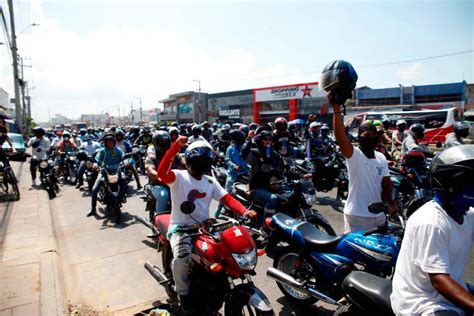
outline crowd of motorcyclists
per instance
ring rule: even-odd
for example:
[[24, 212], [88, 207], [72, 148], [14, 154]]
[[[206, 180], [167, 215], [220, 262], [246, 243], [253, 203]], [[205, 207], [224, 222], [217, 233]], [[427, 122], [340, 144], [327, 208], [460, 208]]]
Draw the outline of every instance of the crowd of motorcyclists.
[[[388, 225], [386, 218], [400, 212], [405, 216], [410, 205], [416, 205], [417, 212], [412, 209], [406, 226], [402, 223], [404, 233], [393, 278], [393, 291], [384, 294], [393, 313], [400, 315], [449, 315], [474, 312], [473, 288], [461, 279], [470, 245], [474, 239], [474, 211], [468, 211], [474, 204], [474, 145], [464, 145], [464, 140], [469, 134], [469, 124], [459, 121], [445, 141], [445, 150], [438, 154], [424, 144], [424, 126], [418, 123], [411, 124], [402, 118], [397, 120], [365, 121], [354, 135], [342, 122], [342, 106], [355, 86], [357, 76], [351, 65], [340, 62], [326, 67], [320, 85], [328, 92], [328, 102], [333, 108], [332, 128], [317, 121], [317, 116], [311, 115], [305, 120], [289, 122], [283, 116], [265, 124], [173, 123], [169, 126], [92, 128], [75, 131], [48, 131], [36, 127], [28, 144], [33, 149], [30, 167], [33, 187], [37, 185], [37, 170], [51, 166], [52, 174], [40, 177], [44, 187], [53, 180], [52, 191], [58, 191], [57, 182], [67, 181], [79, 188], [87, 181], [91, 196], [91, 205], [86, 216], [96, 216], [98, 201], [114, 211], [116, 224], [121, 222], [120, 208], [127, 200], [127, 183], [135, 179], [137, 190], [141, 190], [155, 202], [149, 218], [152, 225], [163, 224], [163, 217], [155, 223], [155, 217], [171, 212], [163, 237], [154, 229], [150, 237], [168, 240], [172, 254], [169, 264], [170, 274], [159, 283], [174, 282], [173, 292], [177, 294], [184, 312], [191, 315], [196, 303], [190, 295], [189, 265], [194, 246], [190, 226], [209, 221], [211, 199], [218, 202], [217, 209], [210, 211], [217, 219], [233, 210], [236, 215], [250, 218], [256, 222], [260, 230], [272, 234], [268, 219], [279, 213], [281, 204], [289, 201], [281, 194], [284, 186], [296, 191], [303, 181], [309, 182], [315, 191], [329, 191], [337, 187], [338, 197], [344, 200], [344, 236], [359, 231], [375, 234]], [[279, 276], [280, 281], [298, 288], [305, 295], [335, 303], [341, 297], [328, 298], [332, 292], [322, 292], [316, 287], [308, 289], [306, 283], [311, 281], [295, 272], [291, 279]], [[341, 238], [332, 236], [329, 230], [321, 236], [309, 227], [305, 238], [303, 231], [300, 239], [315, 249], [326, 249], [337, 244]], [[304, 211], [302, 217], [286, 213], [300, 223], [292, 228], [289, 221], [279, 224], [296, 232], [300, 224], [309, 221]], [[430, 178], [411, 191], [405, 191], [407, 185], [413, 185], [415, 176]], [[236, 183], [247, 184], [248, 193], [239, 201]], [[370, 206], [375, 203], [386, 203], [386, 214], [371, 211]], [[312, 206], [307, 192], [303, 194], [303, 211]], [[416, 192], [430, 192], [415, 203], [412, 199]], [[148, 177], [148, 183], [142, 188], [138, 172]], [[340, 68], [350, 75], [340, 84]], [[352, 301], [352, 307], [364, 310], [363, 302]], [[300, 270], [302, 263], [298, 261], [293, 264]], [[240, 230], [234, 229], [235, 237], [240, 236]], [[224, 175], [222, 179], [215, 176], [217, 172]], [[258, 212], [256, 204], [263, 206]], [[432, 159], [430, 166], [426, 159]]]

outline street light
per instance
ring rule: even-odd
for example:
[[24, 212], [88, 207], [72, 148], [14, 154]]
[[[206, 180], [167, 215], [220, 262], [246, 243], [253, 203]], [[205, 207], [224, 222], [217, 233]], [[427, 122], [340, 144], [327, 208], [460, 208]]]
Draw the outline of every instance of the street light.
[[33, 23], [29, 25], [19, 33], [15, 36], [18, 37], [32, 26], [37, 26], [41, 25], [37, 23]]

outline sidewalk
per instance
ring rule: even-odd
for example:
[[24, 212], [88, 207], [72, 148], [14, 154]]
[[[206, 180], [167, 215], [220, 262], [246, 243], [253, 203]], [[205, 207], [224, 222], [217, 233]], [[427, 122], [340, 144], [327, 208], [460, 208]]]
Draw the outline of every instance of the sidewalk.
[[0, 199], [0, 315], [67, 315], [67, 310], [60, 261], [51, 214], [51, 210], [49, 200], [45, 191], [38, 188], [30, 188], [29, 162], [12, 162], [12, 167], [19, 181], [21, 199], [17, 202], [10, 202], [2, 192]]

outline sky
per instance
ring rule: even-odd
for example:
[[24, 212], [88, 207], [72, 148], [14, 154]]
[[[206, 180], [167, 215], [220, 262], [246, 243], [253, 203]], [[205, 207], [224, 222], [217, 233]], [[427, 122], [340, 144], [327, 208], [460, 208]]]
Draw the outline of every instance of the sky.
[[[199, 89], [196, 80], [200, 80], [202, 91], [210, 93], [318, 81], [322, 68], [332, 60], [343, 59], [353, 64], [359, 76], [358, 85], [374, 88], [467, 81], [474, 83], [474, 52], [439, 58], [424, 58], [474, 50], [474, 1], [416, 1], [412, 0], [388, 1], [242, 1], [76, 0], [15, 0], [15, 21], [18, 37], [18, 52], [24, 58], [26, 79], [31, 87], [33, 118], [41, 123], [58, 112], [75, 119], [82, 114], [107, 112], [117, 116], [119, 107], [122, 114], [132, 106], [137, 110], [141, 96], [144, 109], [154, 108], [170, 94]], [[6, 45], [0, 45], [0, 84], [13, 98], [11, 58]], [[8, 11], [7, 0], [0, 0], [4, 12]], [[420, 60], [388, 65], [379, 65], [415, 59]], [[6, 42], [1, 34], [0, 42]], [[32, 22], [40, 25], [29, 26]]]

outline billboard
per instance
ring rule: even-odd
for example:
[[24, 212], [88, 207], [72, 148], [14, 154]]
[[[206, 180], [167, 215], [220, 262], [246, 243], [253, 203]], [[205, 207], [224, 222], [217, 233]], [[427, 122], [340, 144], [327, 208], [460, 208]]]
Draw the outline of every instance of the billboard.
[[296, 99], [311, 98], [325, 96], [325, 92], [320, 90], [317, 81], [312, 83], [300, 84], [292, 85], [263, 88], [254, 90], [255, 98], [256, 102], [274, 101]]

